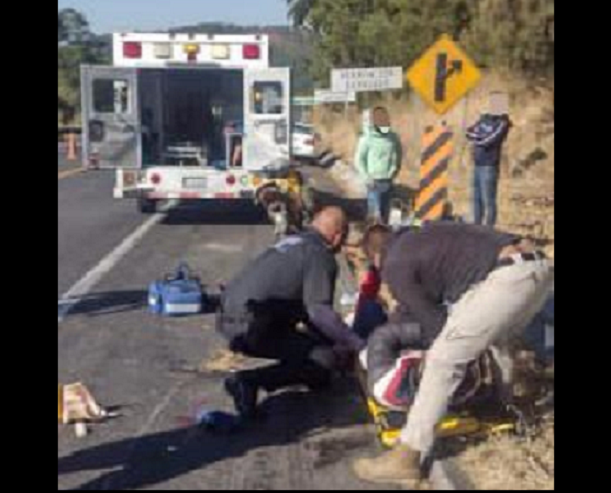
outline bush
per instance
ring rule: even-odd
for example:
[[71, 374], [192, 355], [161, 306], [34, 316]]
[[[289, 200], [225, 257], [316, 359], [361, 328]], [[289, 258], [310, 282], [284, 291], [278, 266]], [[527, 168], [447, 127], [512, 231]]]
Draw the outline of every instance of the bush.
[[408, 68], [442, 33], [447, 33], [463, 44], [471, 56], [484, 67], [517, 71], [532, 75], [551, 74], [554, 64], [554, 0], [315, 0], [303, 22], [318, 35], [311, 65], [312, 74], [318, 81], [328, 84], [330, 69], [337, 68], [398, 65]]

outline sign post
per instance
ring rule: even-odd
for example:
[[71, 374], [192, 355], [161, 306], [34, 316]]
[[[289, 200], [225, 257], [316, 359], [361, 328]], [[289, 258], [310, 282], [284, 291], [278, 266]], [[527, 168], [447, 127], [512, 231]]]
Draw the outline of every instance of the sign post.
[[348, 92], [336, 92], [329, 90], [316, 90], [314, 93], [314, 99], [316, 104], [324, 104], [347, 103], [352, 103], [356, 102], [356, 94], [354, 91]]
[[355, 91], [339, 92], [335, 92], [331, 90], [316, 90], [314, 95], [317, 104], [327, 104], [344, 103], [344, 118], [347, 119], [348, 113], [348, 108], [350, 103], [355, 103], [357, 99]]
[[[440, 116], [445, 114], [479, 84], [482, 74], [473, 61], [448, 35], [444, 35], [408, 70], [407, 79], [413, 88], [429, 106], [433, 110]], [[443, 219], [448, 202], [448, 189], [449, 185], [448, 172], [449, 166], [454, 154], [454, 132], [442, 122], [426, 129], [423, 138], [423, 153], [421, 163], [421, 182], [416, 202], [416, 207], [419, 218], [423, 220], [438, 220]]]

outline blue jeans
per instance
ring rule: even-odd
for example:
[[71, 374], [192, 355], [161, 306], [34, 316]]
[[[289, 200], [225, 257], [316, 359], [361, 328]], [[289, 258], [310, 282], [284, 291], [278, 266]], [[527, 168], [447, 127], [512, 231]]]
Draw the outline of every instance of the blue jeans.
[[391, 194], [393, 185], [391, 180], [379, 180], [381, 181], [376, 181], [371, 185], [368, 186], [368, 216], [386, 224], [389, 218], [390, 210]]
[[497, 202], [499, 175], [499, 168], [492, 166], [475, 166], [473, 186], [473, 211], [474, 223], [480, 225], [484, 224], [484, 216], [486, 216], [486, 225], [492, 227], [496, 226], [498, 210]]

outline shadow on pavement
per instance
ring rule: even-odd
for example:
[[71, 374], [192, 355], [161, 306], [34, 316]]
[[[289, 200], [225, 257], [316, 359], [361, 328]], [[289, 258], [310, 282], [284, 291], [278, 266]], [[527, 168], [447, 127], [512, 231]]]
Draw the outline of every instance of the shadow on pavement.
[[225, 200], [213, 201], [195, 202], [188, 204], [181, 204], [175, 208], [170, 210], [160, 224], [176, 226], [179, 225], [201, 225], [224, 226], [263, 225], [269, 224], [268, 216], [264, 210], [254, 205], [252, 200]]
[[105, 316], [106, 315], [136, 311], [145, 309], [147, 305], [147, 292], [143, 290], [135, 290], [131, 291], [120, 291], [89, 294], [82, 298], [76, 306], [71, 310], [71, 315]]
[[[318, 452], [315, 443], [313, 453], [317, 454], [313, 465], [314, 469], [322, 468], [346, 459], [347, 453], [356, 453], [372, 444], [373, 437], [365, 432], [356, 437], [334, 439], [328, 430], [337, 430], [367, 423], [367, 417], [363, 406], [354, 403], [355, 390], [334, 388], [333, 392], [322, 394], [288, 392], [270, 398], [261, 406], [268, 418], [232, 435], [214, 435], [196, 428], [177, 429], [140, 438], [133, 438], [74, 453], [68, 457], [58, 459], [58, 476], [77, 472], [116, 469], [78, 488], [85, 490], [112, 489], [135, 489], [151, 487], [227, 460], [243, 457], [250, 451], [297, 443], [318, 430], [325, 433], [324, 441], [320, 443]], [[256, 470], [245, 472], [256, 475]]]

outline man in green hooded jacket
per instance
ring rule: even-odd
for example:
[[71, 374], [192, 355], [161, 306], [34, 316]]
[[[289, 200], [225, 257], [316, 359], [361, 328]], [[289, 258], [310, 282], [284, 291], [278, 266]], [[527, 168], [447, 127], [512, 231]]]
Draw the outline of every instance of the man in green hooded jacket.
[[403, 157], [403, 151], [400, 138], [391, 128], [390, 116], [386, 108], [376, 107], [373, 113], [373, 126], [369, 129], [365, 129], [358, 145], [355, 161], [358, 172], [367, 185], [368, 195], [368, 214], [370, 219], [379, 223], [388, 223], [391, 196], [394, 182], [400, 170]]

